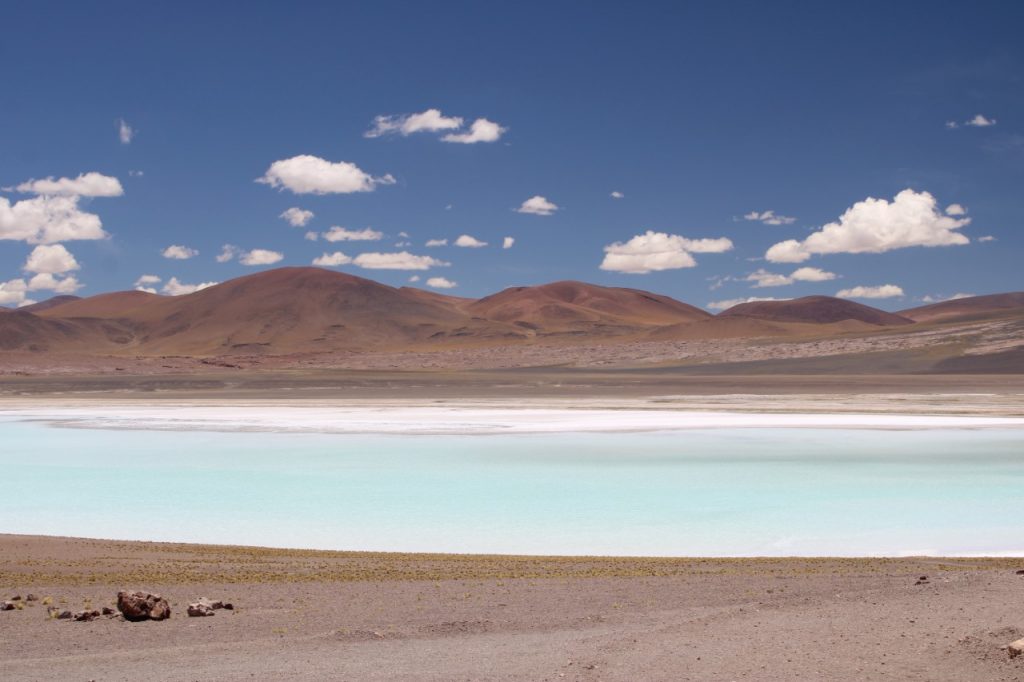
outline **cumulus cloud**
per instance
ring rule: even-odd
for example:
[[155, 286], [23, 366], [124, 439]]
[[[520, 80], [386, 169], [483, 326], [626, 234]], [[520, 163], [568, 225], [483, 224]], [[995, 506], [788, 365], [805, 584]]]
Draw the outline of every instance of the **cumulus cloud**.
[[818, 282], [836, 279], [837, 274], [813, 267], [801, 267], [787, 275], [770, 272], [764, 269], [760, 269], [748, 275], [744, 281], [754, 282], [754, 288], [760, 288], [789, 285], [799, 281]]
[[28, 288], [27, 284], [24, 279], [14, 279], [4, 282], [0, 282], [0, 305], [28, 305], [33, 302], [26, 295]]
[[902, 288], [896, 285], [890, 284], [876, 286], [858, 286], [840, 290], [835, 296], [842, 298], [856, 298], [875, 299], [899, 297], [905, 296]]
[[40, 273], [33, 276], [28, 282], [28, 287], [29, 291], [48, 290], [56, 294], [72, 294], [83, 286], [75, 276], [56, 277], [53, 273]]
[[772, 209], [760, 212], [756, 211], [749, 212], [742, 217], [748, 221], [758, 221], [768, 225], [787, 225], [795, 222], [797, 218], [776, 214]]
[[440, 247], [445, 246], [449, 243], [447, 239], [431, 239], [425, 242], [425, 247]]
[[353, 259], [353, 264], [366, 269], [417, 270], [426, 270], [432, 267], [447, 266], [451, 264], [428, 256], [414, 255], [404, 251], [399, 252], [385, 253], [373, 252], [360, 254]]
[[240, 254], [237, 260], [242, 264], [248, 266], [270, 265], [281, 261], [285, 257], [282, 253], [270, 250], [262, 249], [253, 249], [253, 250]]
[[975, 127], [987, 127], [996, 125], [997, 120], [993, 118], [989, 118], [981, 114], [976, 114], [974, 117], [964, 122], [964, 125]]
[[978, 238], [979, 243], [980, 242], [990, 242], [995, 241], [995, 237], [991, 235], [986, 235]]
[[330, 230], [322, 234], [323, 238], [327, 241], [331, 242], [348, 241], [377, 241], [383, 238], [383, 233], [370, 228], [366, 228], [361, 230], [349, 230], [343, 227], [337, 226], [332, 226]]
[[320, 256], [313, 260], [311, 264], [322, 267], [334, 267], [348, 264], [352, 262], [352, 258], [340, 251], [337, 251], [329, 254], [325, 252]]
[[158, 276], [149, 274], [142, 274], [135, 282], [133, 286], [137, 290], [155, 294], [157, 293], [156, 289], [151, 286], [161, 282], [162, 278]]
[[624, 194], [622, 192], [618, 191], [612, 191], [610, 194], [611, 198], [617, 199], [621, 199], [624, 198]]
[[29, 255], [23, 268], [26, 272], [51, 274], [61, 274], [80, 269], [80, 267], [74, 256], [61, 244], [53, 245], [39, 245]]
[[319, 234], [315, 231], [307, 231], [304, 235], [304, 239], [308, 241], [317, 241], [319, 238]]
[[933, 303], [974, 297], [976, 294], [962, 293], [957, 293], [951, 296], [938, 296], [924, 295], [920, 300], [925, 303]]
[[78, 206], [79, 196], [41, 196], [12, 203], [7, 199], [0, 196], [0, 239], [24, 241], [30, 244], [47, 244], [75, 240], [97, 240], [106, 238], [108, 234], [103, 230], [101, 220], [97, 215], [80, 210]]
[[465, 144], [484, 143], [488, 143], [497, 141], [507, 129], [494, 122], [488, 120], [484, 118], [478, 118], [471, 125], [469, 130], [461, 133], [451, 133], [441, 138], [444, 142]]
[[896, 249], [917, 246], [939, 246], [968, 244], [970, 240], [956, 230], [970, 223], [970, 217], [954, 218], [938, 211], [935, 198], [929, 193], [906, 189], [897, 194], [892, 202], [882, 199], [868, 198], [853, 205], [835, 222], [829, 223], [802, 241], [790, 239], [773, 245], [765, 254], [767, 261], [796, 263], [805, 261], [815, 254], [856, 253], [881, 253]]
[[509, 237], [504, 237], [502, 247], [504, 249], [511, 249], [515, 242], [515, 240], [513, 237], [507, 236]]
[[172, 245], [165, 248], [162, 252], [162, 256], [168, 259], [185, 260], [199, 255], [199, 251], [195, 249], [182, 245]]
[[421, 277], [418, 275], [411, 275], [408, 280], [410, 283], [414, 283], [420, 281]]
[[947, 215], [954, 216], [961, 216], [966, 215], [967, 211], [965, 207], [957, 203], [953, 203], [946, 207], [945, 212]]
[[439, 109], [432, 108], [423, 112], [414, 114], [394, 116], [379, 116], [375, 117], [372, 128], [365, 133], [363, 137], [372, 138], [380, 137], [389, 134], [397, 134], [406, 136], [419, 132], [435, 132], [459, 129], [463, 124], [463, 119], [459, 117], [445, 117]]
[[43, 179], [32, 179], [17, 185], [15, 189], [19, 192], [50, 196], [118, 197], [124, 194], [123, 188], [117, 177], [107, 176], [97, 172], [80, 173], [76, 178], [68, 178], [64, 177], [57, 179], [51, 176]]
[[487, 246], [487, 242], [482, 241], [470, 235], [462, 234], [453, 242], [454, 246], [466, 248], [479, 248]]
[[273, 162], [264, 175], [255, 181], [279, 189], [287, 189], [296, 194], [343, 194], [373, 191], [379, 185], [395, 184], [395, 179], [389, 174], [379, 177], [373, 177], [352, 163], [343, 161], [333, 162], [311, 155], [301, 155]]
[[218, 284], [218, 282], [207, 282], [195, 284], [188, 284], [180, 282], [176, 277], [171, 277], [162, 288], [162, 292], [172, 296], [176, 296], [190, 294]]
[[296, 207], [291, 207], [280, 214], [279, 217], [287, 221], [292, 227], [304, 227], [315, 215], [312, 211], [306, 210]]
[[748, 297], [746, 298], [738, 298], [709, 302], [706, 307], [712, 310], [725, 310], [740, 304], [761, 301], [770, 301], [791, 300], [771, 297]]
[[458, 284], [455, 282], [442, 277], [432, 277], [426, 280], [426, 285], [433, 288], [440, 289], [448, 289], [455, 288]]
[[226, 263], [231, 261], [242, 252], [237, 246], [229, 244], [224, 244], [221, 249], [221, 253], [216, 256], [216, 261], [219, 263]]
[[130, 144], [135, 135], [135, 131], [124, 119], [119, 119], [117, 122], [119, 140], [123, 144]]
[[516, 210], [520, 213], [545, 216], [549, 216], [559, 209], [557, 205], [540, 195], [536, 195], [526, 200]]
[[617, 242], [604, 247], [605, 256], [599, 268], [603, 270], [635, 274], [645, 274], [650, 272], [693, 267], [697, 264], [691, 253], [720, 253], [733, 249], [733, 243], [727, 238], [692, 240], [681, 236], [647, 230], [644, 234], [635, 236], [625, 243]]

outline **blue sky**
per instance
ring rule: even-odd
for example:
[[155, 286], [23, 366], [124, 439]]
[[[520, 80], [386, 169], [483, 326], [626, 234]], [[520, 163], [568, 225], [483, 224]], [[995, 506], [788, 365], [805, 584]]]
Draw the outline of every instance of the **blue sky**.
[[[894, 310], [962, 293], [978, 294], [1023, 289], [1024, 159], [1024, 6], [1013, 3], [859, 3], [841, 8], [798, 2], [650, 3], [101, 3], [7, 3], [0, 49], [4, 72], [0, 111], [0, 305], [15, 305], [73, 289], [79, 296], [134, 287], [142, 274], [160, 279], [138, 285], [174, 292], [280, 265], [307, 265], [327, 253], [338, 269], [395, 285], [441, 285], [445, 293], [476, 297], [510, 286], [569, 279], [654, 290], [702, 306], [721, 301], [838, 293]], [[295, 227], [280, 215], [292, 207], [315, 214]], [[477, 249], [453, 245], [464, 234], [488, 245]], [[328, 242], [325, 234], [373, 238]]]

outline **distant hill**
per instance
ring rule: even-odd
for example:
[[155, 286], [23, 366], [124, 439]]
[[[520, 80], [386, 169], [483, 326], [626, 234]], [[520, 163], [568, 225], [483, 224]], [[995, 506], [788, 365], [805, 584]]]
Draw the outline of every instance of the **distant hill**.
[[18, 309], [24, 312], [38, 313], [48, 309], [69, 303], [74, 301], [81, 300], [81, 297], [70, 295], [58, 295], [43, 301], [25, 306]]
[[952, 321], [956, 319], [974, 319], [981, 316], [1019, 311], [1024, 311], [1024, 292], [1005, 293], [961, 298], [900, 311], [900, 315], [918, 322]]
[[902, 316], [848, 300], [826, 296], [809, 296], [790, 300], [778, 301], [758, 301], [739, 304], [720, 313], [718, 317], [745, 317], [777, 322], [789, 322], [818, 324], [835, 323], [850, 320], [877, 326], [896, 326], [912, 324], [913, 320]]

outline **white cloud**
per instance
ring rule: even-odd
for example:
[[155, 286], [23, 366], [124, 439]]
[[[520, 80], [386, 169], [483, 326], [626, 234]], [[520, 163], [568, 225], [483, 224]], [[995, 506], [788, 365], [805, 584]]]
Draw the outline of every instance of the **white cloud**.
[[920, 300], [925, 303], [932, 303], [948, 301], [974, 297], [976, 294], [964, 293], [957, 293], [951, 296], [938, 296], [924, 295]]
[[953, 203], [946, 207], [945, 212], [947, 215], [954, 216], [961, 216], [966, 215], [967, 211], [965, 207], [957, 203]]
[[426, 247], [438, 247], [445, 246], [449, 243], [447, 239], [429, 239], [425, 244]]
[[0, 282], [0, 305], [26, 305], [30, 304], [26, 296], [28, 288], [24, 279], [15, 279], [4, 282]]
[[144, 171], [140, 170], [129, 170], [127, 174], [131, 177], [140, 177], [144, 176]]
[[291, 207], [281, 213], [279, 217], [287, 221], [292, 227], [304, 227], [315, 215], [312, 211], [306, 210], [296, 207]]
[[410, 276], [408, 280], [410, 283], [414, 283], [420, 281], [421, 277], [418, 275], [412, 275], [414, 276]]
[[139, 286], [134, 286], [134, 290], [152, 294], [156, 294], [158, 293], [157, 289], [153, 287]]
[[449, 280], [443, 277], [432, 277], [426, 280], [426, 286], [438, 289], [449, 289], [457, 287], [457, 283]]
[[170, 245], [162, 251], [162, 257], [169, 259], [185, 260], [199, 255], [199, 251], [195, 249], [181, 245]]
[[122, 144], [130, 144], [135, 135], [135, 130], [123, 119], [118, 119], [118, 133], [119, 139]]
[[407, 239], [411, 237], [410, 236], [407, 232], [403, 231], [398, 232], [398, 237]]
[[138, 288], [147, 285], [156, 284], [162, 281], [161, 277], [154, 275], [147, 274], [143, 274], [135, 281], [134, 286]]
[[304, 235], [304, 239], [308, 241], [317, 241], [319, 238], [319, 234], [315, 231], [307, 231]]
[[888, 284], [877, 286], [858, 286], [840, 290], [835, 296], [842, 298], [855, 298], [876, 299], [898, 297], [904, 296], [904, 292], [902, 288], [896, 285]]
[[482, 142], [488, 143], [497, 141], [507, 129], [494, 122], [488, 120], [484, 118], [478, 118], [471, 125], [469, 131], [458, 133], [451, 133], [442, 137], [442, 141], [451, 143], [472, 144]]
[[314, 259], [311, 264], [322, 267], [330, 267], [348, 264], [352, 262], [352, 258], [340, 251], [336, 251], [336, 252], [329, 254], [325, 252], [320, 256]]
[[225, 263], [231, 261], [242, 252], [237, 246], [229, 244], [224, 244], [221, 249], [221, 253], [216, 256], [216, 261], [219, 263]]
[[773, 245], [764, 255], [767, 260], [773, 262], [804, 262], [814, 254], [855, 253], [881, 253], [896, 249], [917, 246], [963, 245], [969, 243], [969, 239], [955, 230], [970, 223], [970, 218], [956, 218], [944, 215], [937, 210], [936, 201], [930, 193], [906, 189], [897, 194], [891, 203], [883, 199], [868, 198], [853, 205], [835, 222], [826, 225], [802, 241], [788, 240]]
[[484, 242], [470, 235], [462, 234], [453, 242], [454, 246], [466, 248], [479, 248], [487, 246], [487, 242]]
[[778, 215], [772, 210], [767, 210], [762, 212], [754, 211], [748, 213], [743, 216], [745, 220], [752, 221], [758, 221], [770, 225], [787, 225], [795, 222], [796, 218], [782, 215]]
[[719, 253], [733, 249], [732, 241], [726, 238], [692, 240], [681, 236], [654, 232], [649, 230], [644, 234], [635, 236], [626, 243], [617, 242], [604, 247], [605, 256], [599, 268], [604, 270], [634, 274], [644, 274], [654, 271], [694, 267], [696, 262], [691, 253]]
[[755, 283], [753, 288], [760, 288], [789, 285], [799, 281], [818, 282], [836, 279], [837, 274], [813, 267], [800, 267], [789, 275], [774, 273], [761, 269], [749, 274], [744, 280]]
[[321, 194], [367, 192], [373, 191], [378, 185], [395, 184], [395, 179], [390, 175], [375, 177], [371, 176], [352, 163], [343, 161], [333, 162], [311, 155], [301, 155], [273, 162], [264, 175], [255, 181], [280, 189], [287, 189], [297, 194]]
[[959, 128], [959, 124], [955, 121], [951, 120], [947, 120], [945, 123], [945, 127], [948, 129], [955, 129]]
[[360, 254], [353, 259], [353, 264], [366, 269], [419, 270], [426, 270], [432, 267], [447, 266], [451, 264], [428, 256], [414, 255], [403, 251], [392, 253], [382, 253], [374, 252]]
[[343, 227], [337, 226], [332, 226], [329, 231], [322, 234], [322, 237], [329, 242], [350, 241], [377, 241], [383, 238], [383, 233], [370, 228], [366, 228], [361, 230], [349, 230]]
[[975, 127], [987, 127], [996, 125], [997, 120], [993, 118], [988, 118], [981, 114], [976, 114], [974, 117], [964, 122], [964, 125]]
[[420, 113], [398, 116], [377, 116], [374, 120], [373, 127], [363, 135], [368, 138], [374, 138], [389, 134], [399, 134], [403, 136], [407, 136], [417, 132], [434, 132], [459, 129], [463, 124], [463, 119], [459, 117], [445, 117], [440, 110], [432, 108]]
[[990, 235], [986, 235], [978, 238], [979, 243], [980, 242], [991, 242], [996, 240], [995, 236]]
[[279, 262], [285, 257], [282, 253], [270, 250], [262, 249], [254, 249], [240, 255], [238, 259], [241, 264], [248, 266], [271, 265]]
[[118, 197], [124, 194], [123, 188], [117, 177], [107, 176], [97, 172], [80, 173], [76, 178], [68, 178], [64, 177], [57, 179], [51, 176], [43, 179], [32, 179], [18, 185], [15, 189], [19, 192], [50, 196]]
[[509, 237], [504, 237], [502, 247], [504, 249], [511, 249], [515, 242], [515, 240], [513, 237], [507, 236]]
[[621, 199], [625, 196], [622, 192], [618, 191], [612, 191], [610, 194], [611, 198], [617, 199]]
[[738, 298], [709, 302], [706, 307], [713, 310], [725, 310], [740, 304], [761, 301], [770, 301], [791, 300], [789, 299], [782, 299], [771, 297], [749, 297], [747, 298]]
[[33, 198], [16, 202], [12, 205], [8, 199], [0, 197], [0, 239], [25, 241], [30, 244], [47, 244], [75, 240], [100, 240], [108, 236], [102, 228], [102, 223], [97, 215], [81, 211], [78, 206], [79, 196], [38, 196]]
[[555, 211], [560, 210], [558, 206], [541, 195], [536, 195], [526, 200], [525, 200], [517, 210], [517, 212], [521, 213], [545, 216], [552, 215]]
[[40, 273], [33, 276], [28, 282], [29, 291], [48, 290], [52, 291], [56, 294], [72, 294], [83, 286], [75, 276], [56, 277], [50, 273]]
[[28, 272], [36, 273], [61, 274], [80, 269], [80, 267], [74, 256], [61, 244], [37, 246], [29, 255], [23, 269]]
[[171, 277], [162, 288], [162, 292], [172, 296], [176, 296], [190, 294], [218, 284], [218, 282], [207, 282], [196, 284], [188, 284], [180, 282], [176, 277]]

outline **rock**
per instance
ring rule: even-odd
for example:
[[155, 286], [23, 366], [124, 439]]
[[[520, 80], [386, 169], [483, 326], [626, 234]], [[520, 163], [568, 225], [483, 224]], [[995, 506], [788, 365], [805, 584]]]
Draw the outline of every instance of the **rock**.
[[226, 610], [234, 610], [233, 604], [229, 602], [225, 602], [222, 604], [222, 608]]
[[29, 593], [25, 598], [25, 600], [31, 602], [38, 601], [38, 597], [34, 594]]
[[97, 610], [84, 610], [74, 614], [73, 620], [83, 622], [88, 622], [100, 616], [100, 612]]
[[1024, 576], [1024, 569], [1020, 569], [1015, 572], [1016, 575], [1020, 575]]
[[1010, 658], [1014, 658], [1024, 652], [1024, 638], [1015, 641], [1011, 643], [1007, 646], [1007, 650], [1009, 654]]
[[71, 619], [72, 617], [72, 613], [68, 610], [64, 610], [59, 613], [56, 617], [59, 619]]
[[53, 618], [59, 618], [60, 610], [55, 607], [51, 606], [47, 608], [47, 613], [48, 617]]
[[211, 605], [205, 602], [196, 602], [188, 605], [187, 612], [188, 616], [193, 617], [199, 617], [214, 616], [215, 612]]
[[19, 595], [17, 595], [10, 598], [10, 601], [21, 601], [22, 599], [23, 598]]
[[159, 595], [138, 591], [131, 592], [120, 591], [117, 598], [117, 607], [121, 614], [129, 621], [156, 620], [163, 620], [170, 617], [171, 613], [170, 607], [167, 601]]
[[101, 614], [105, 616], [111, 616], [116, 615], [117, 612], [113, 608], [109, 607], [102, 607]]
[[0, 604], [0, 611], [6, 611], [15, 610], [16, 606], [14, 602], [10, 601], [5, 601]]

